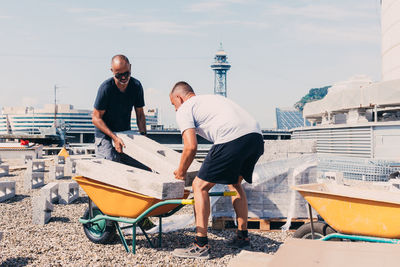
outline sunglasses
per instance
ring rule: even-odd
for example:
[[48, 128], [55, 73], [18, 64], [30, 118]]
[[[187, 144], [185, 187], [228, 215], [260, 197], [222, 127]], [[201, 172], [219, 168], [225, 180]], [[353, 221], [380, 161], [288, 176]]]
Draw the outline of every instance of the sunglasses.
[[116, 77], [119, 81], [120, 80], [124, 77], [126, 78], [130, 76], [131, 74], [131, 72], [129, 71], [122, 73], [116, 73], [115, 75], [115, 79]]

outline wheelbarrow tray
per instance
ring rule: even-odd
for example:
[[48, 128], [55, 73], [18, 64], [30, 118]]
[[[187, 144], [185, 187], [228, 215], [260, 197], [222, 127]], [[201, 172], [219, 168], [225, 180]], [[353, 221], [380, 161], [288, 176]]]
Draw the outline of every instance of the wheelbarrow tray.
[[295, 186], [293, 189], [299, 192], [304, 198], [319, 214], [326, 222], [337, 231], [344, 234], [380, 237], [387, 238], [400, 238], [400, 193], [385, 191], [362, 189], [341, 185], [320, 183], [322, 184], [308, 184]]
[[[117, 217], [136, 218], [149, 208], [155, 204], [162, 201], [162, 200], [113, 186], [82, 176], [78, 176], [73, 178], [77, 182], [89, 197], [104, 214], [111, 216]], [[150, 212], [147, 216], [158, 216], [167, 213], [180, 205], [168, 204], [159, 207]], [[186, 199], [190, 192], [185, 190], [184, 197]]]

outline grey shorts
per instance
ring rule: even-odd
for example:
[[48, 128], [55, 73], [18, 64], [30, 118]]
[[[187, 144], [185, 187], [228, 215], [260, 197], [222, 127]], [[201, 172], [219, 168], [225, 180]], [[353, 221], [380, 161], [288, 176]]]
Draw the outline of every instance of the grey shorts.
[[107, 139], [104, 137], [100, 138], [96, 137], [95, 140], [95, 152], [96, 158], [106, 159], [109, 160], [119, 162], [121, 161], [120, 155], [115, 149], [113, 145], [111, 140]]

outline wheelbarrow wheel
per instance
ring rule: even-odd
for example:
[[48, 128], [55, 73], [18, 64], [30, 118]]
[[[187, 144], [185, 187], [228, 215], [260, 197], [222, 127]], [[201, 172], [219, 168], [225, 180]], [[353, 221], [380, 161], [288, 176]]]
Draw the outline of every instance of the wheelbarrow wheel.
[[[113, 222], [108, 220], [100, 220], [98, 221], [93, 223], [87, 224], [83, 224], [84, 231], [89, 240], [93, 242], [93, 243], [106, 244], [113, 240], [116, 234], [116, 228]], [[92, 209], [93, 211], [93, 216], [99, 215], [103, 215], [103, 213], [96, 207]], [[90, 218], [89, 217], [89, 208], [87, 208], [85, 212], [83, 217], [86, 219]]]
[[[319, 239], [329, 234], [337, 232], [334, 229], [324, 222], [318, 221], [317, 222], [313, 222], [314, 230], [314, 239]], [[299, 227], [293, 235], [294, 238], [307, 239], [312, 239], [311, 223], [306, 223]]]

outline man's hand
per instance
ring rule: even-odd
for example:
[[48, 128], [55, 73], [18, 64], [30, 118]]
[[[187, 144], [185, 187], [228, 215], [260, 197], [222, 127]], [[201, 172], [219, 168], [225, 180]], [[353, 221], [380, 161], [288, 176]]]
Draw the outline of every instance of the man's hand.
[[182, 171], [178, 169], [174, 171], [175, 178], [181, 180], [185, 180], [186, 172], [184, 172]]
[[119, 153], [123, 153], [123, 148], [125, 148], [126, 147], [122, 139], [116, 136], [115, 137], [114, 139], [113, 137], [114, 145], [114, 146], [117, 152]]

